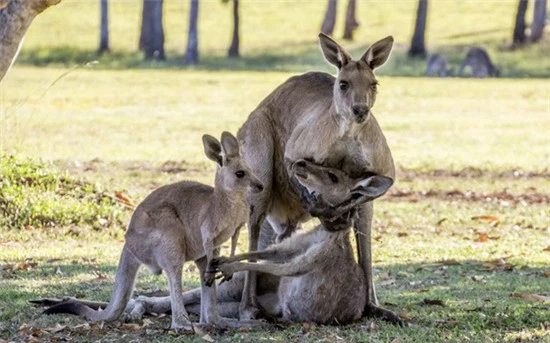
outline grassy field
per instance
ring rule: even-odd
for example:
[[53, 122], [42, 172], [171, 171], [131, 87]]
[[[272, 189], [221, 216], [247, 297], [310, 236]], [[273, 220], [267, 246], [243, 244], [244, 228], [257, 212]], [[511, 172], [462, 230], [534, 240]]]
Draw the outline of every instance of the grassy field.
[[[219, 341], [256, 341], [267, 334], [277, 341], [394, 341], [549, 341], [548, 303], [528, 300], [531, 294], [549, 296], [549, 209], [550, 203], [548, 85], [546, 80], [466, 80], [381, 77], [379, 99], [374, 111], [385, 132], [399, 169], [398, 181], [387, 196], [377, 202], [373, 251], [380, 300], [407, 319], [411, 326], [402, 330], [382, 322], [365, 320], [347, 327], [294, 326], [283, 329], [236, 331], [209, 335]], [[157, 186], [186, 178], [212, 183], [214, 167], [203, 155], [200, 138], [205, 131], [216, 136], [223, 130], [236, 131], [251, 110], [269, 91], [292, 74], [277, 72], [138, 70], [125, 71], [76, 69], [50, 86], [65, 70], [52, 68], [16, 67], [2, 83], [2, 154], [51, 160], [53, 172], [91, 183], [113, 196], [117, 190], [136, 203]], [[30, 299], [51, 296], [74, 295], [96, 299], [108, 299], [123, 240], [123, 227], [118, 223], [104, 228], [93, 223], [5, 229], [0, 230], [0, 262], [4, 271], [0, 280], [0, 336], [6, 338], [53, 340], [71, 337], [75, 340], [141, 340], [178, 341], [164, 330], [170, 325], [168, 318], [151, 318], [137, 325], [109, 324], [88, 327], [76, 318], [39, 316], [40, 310], [27, 303]], [[139, 294], [166, 289], [165, 279], [142, 272], [136, 288]], [[188, 287], [197, 286], [196, 272], [190, 267], [184, 279]], [[120, 221], [126, 223], [132, 211], [118, 207]], [[442, 301], [444, 306], [427, 305], [424, 299], [433, 300]], [[526, 295], [527, 299], [510, 296], [514, 292]], [[190, 339], [202, 341], [202, 334]]]
[[[509, 42], [516, 2], [431, 1], [427, 44], [431, 52], [444, 51], [457, 66], [469, 45], [485, 45], [507, 77], [537, 76], [533, 78], [476, 80], [413, 78], [424, 73], [424, 60], [410, 61], [405, 58], [416, 1], [358, 2], [360, 26], [354, 42], [344, 43], [357, 57], [371, 41], [393, 33], [397, 45], [388, 65], [381, 69], [378, 101], [373, 111], [384, 131], [398, 168], [398, 179], [388, 194], [376, 202], [373, 241], [376, 285], [382, 305], [399, 313], [409, 326], [401, 329], [377, 320], [366, 319], [343, 328], [301, 324], [263, 329], [218, 332], [206, 330], [192, 337], [179, 337], [169, 332], [170, 317], [149, 317], [137, 323], [88, 323], [75, 317], [41, 316], [42, 308], [27, 303], [32, 299], [69, 295], [108, 301], [131, 210], [123, 204], [125, 198], [135, 205], [158, 186], [186, 178], [212, 184], [215, 167], [203, 154], [201, 135], [207, 133], [217, 136], [224, 130], [235, 132], [258, 103], [279, 84], [295, 73], [315, 69], [331, 71], [317, 49], [316, 35], [325, 6], [325, 1], [274, 2], [242, 2], [243, 32], [242, 60], [227, 60], [224, 56], [229, 40], [230, 8], [217, 1], [202, 1], [200, 18], [202, 65], [188, 69], [182, 67], [188, 8], [187, 1], [165, 1], [167, 62], [143, 62], [136, 51], [140, 6], [138, 2], [111, 2], [112, 55], [99, 57], [99, 65], [85, 65], [94, 59], [97, 34], [97, 1], [65, 1], [37, 18], [29, 32], [20, 59], [0, 85], [0, 341], [118, 341], [321, 342], [550, 342], [550, 98], [548, 36], [542, 44], [513, 52], [503, 48]], [[135, 293], [144, 294], [167, 289], [166, 279], [141, 270]], [[198, 286], [197, 272], [190, 263], [185, 266], [185, 287]], [[240, 250], [247, 246], [247, 237], [241, 233]]]

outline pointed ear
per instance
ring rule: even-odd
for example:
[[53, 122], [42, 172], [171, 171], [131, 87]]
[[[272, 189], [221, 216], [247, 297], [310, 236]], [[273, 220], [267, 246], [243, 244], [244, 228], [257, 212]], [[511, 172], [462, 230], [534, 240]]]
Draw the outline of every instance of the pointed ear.
[[368, 200], [372, 200], [377, 198], [381, 196], [391, 187], [393, 183], [393, 179], [384, 176], [377, 175], [364, 179], [363, 179], [356, 183], [352, 189], [352, 193], [362, 196], [365, 196], [369, 198]]
[[221, 142], [222, 150], [224, 158], [228, 158], [234, 156], [238, 156], [239, 154], [239, 145], [237, 140], [235, 136], [234, 136], [230, 133], [226, 131], [224, 133], [223, 131], [221, 138]]
[[340, 69], [352, 60], [351, 56], [338, 44], [332, 39], [326, 35], [320, 32], [319, 36], [321, 49], [326, 60], [330, 63], [334, 65], [339, 69]]
[[222, 162], [221, 147], [220, 142], [214, 137], [210, 135], [206, 134], [202, 136], [202, 139], [205, 153], [207, 157], [211, 160], [215, 162], [220, 166], [222, 166]]
[[378, 41], [371, 46], [360, 59], [366, 62], [369, 66], [373, 70], [383, 65], [387, 60], [390, 54], [393, 44], [393, 39], [392, 35]]

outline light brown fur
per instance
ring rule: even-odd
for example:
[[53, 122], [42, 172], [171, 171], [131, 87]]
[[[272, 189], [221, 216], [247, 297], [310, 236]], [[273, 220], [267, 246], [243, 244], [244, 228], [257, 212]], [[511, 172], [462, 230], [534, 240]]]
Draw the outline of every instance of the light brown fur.
[[[357, 320], [361, 317], [366, 301], [366, 281], [364, 273], [355, 261], [349, 237], [353, 218], [351, 216], [333, 224], [337, 226], [336, 231], [330, 232], [334, 227], [319, 226], [313, 230], [299, 232], [280, 243], [271, 246], [264, 250], [227, 258], [220, 258], [213, 261], [209, 268], [221, 271], [227, 278], [237, 273], [233, 279], [218, 286], [217, 296], [222, 316], [239, 318], [239, 303], [243, 287], [244, 275], [239, 271], [254, 270], [259, 272], [259, 295], [258, 300], [261, 308], [270, 316], [282, 317], [285, 321], [298, 322], [314, 322], [322, 324], [345, 324]], [[293, 164], [291, 172], [304, 187], [315, 197], [320, 198], [332, 206], [337, 206], [348, 201], [354, 196], [366, 196], [373, 199], [383, 194], [392, 184], [392, 180], [382, 176], [372, 176], [366, 179], [352, 179], [346, 174], [339, 170], [323, 167], [301, 160]], [[168, 297], [161, 298], [139, 297], [128, 305], [127, 311], [135, 311], [140, 308], [143, 313], [164, 313], [170, 309], [170, 301]], [[183, 293], [186, 309], [193, 313], [200, 313], [201, 304], [200, 289]], [[252, 257], [266, 261], [258, 264], [236, 262]], [[102, 303], [91, 303], [81, 300], [69, 299], [69, 301], [86, 303], [96, 307], [106, 306]]]
[[[250, 193], [259, 193], [263, 188], [240, 158], [237, 139], [230, 134], [224, 131], [220, 144], [213, 136], [205, 135], [203, 139], [206, 155], [218, 164], [214, 188], [200, 183], [184, 181], [162, 187], [154, 191], [137, 207], [132, 217], [125, 236], [126, 240], [117, 271], [113, 293], [107, 308], [101, 312], [75, 304], [50, 308], [46, 313], [71, 313], [81, 315], [90, 320], [115, 320], [123, 313], [132, 294], [139, 265], [144, 264], [155, 274], [160, 274], [163, 269], [169, 281], [172, 316], [172, 329], [193, 330], [185, 309], [182, 294], [182, 269], [185, 261], [195, 261], [200, 272], [201, 282], [201, 322], [222, 326], [230, 325], [219, 313], [216, 302], [216, 286], [208, 287], [214, 280], [214, 274], [206, 272], [207, 263], [218, 255], [218, 247], [232, 236], [245, 223], [250, 211], [245, 198]], [[141, 316], [143, 310], [135, 307], [130, 316]]]
[[[292, 77], [267, 96], [251, 114], [238, 133], [243, 158], [265, 187], [265, 191], [252, 199], [253, 210], [248, 223], [250, 235], [250, 251], [257, 251], [260, 228], [270, 225], [279, 236], [279, 240], [290, 235], [300, 223], [311, 218], [311, 213], [335, 217], [346, 213], [334, 208], [332, 214], [325, 211], [317, 211], [316, 206], [302, 207], [301, 191], [289, 175], [289, 169], [292, 163], [300, 159], [306, 159], [325, 166], [342, 170], [354, 178], [375, 174], [395, 178], [395, 170], [391, 153], [381, 130], [372, 113], [377, 91], [377, 82], [373, 70], [383, 64], [389, 56], [393, 39], [388, 37], [373, 44], [358, 61], [354, 61], [347, 52], [331, 39], [321, 33], [320, 38], [323, 53], [328, 62], [338, 67], [339, 72], [336, 78], [326, 73], [314, 72]], [[370, 241], [370, 230], [373, 210], [372, 203], [361, 198], [346, 210], [360, 204], [359, 217], [355, 224], [358, 238], [359, 262], [367, 278], [367, 302], [365, 308], [367, 314], [377, 313], [378, 304], [373, 281]], [[254, 318], [257, 312], [255, 293], [256, 284], [254, 272], [246, 280], [241, 307], [241, 318]]]

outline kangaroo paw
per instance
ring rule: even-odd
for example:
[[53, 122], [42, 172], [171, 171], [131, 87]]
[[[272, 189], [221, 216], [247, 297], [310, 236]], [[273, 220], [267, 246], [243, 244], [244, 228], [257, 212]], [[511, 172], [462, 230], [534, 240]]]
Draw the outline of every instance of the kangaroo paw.
[[404, 321], [395, 313], [391, 311], [376, 305], [369, 303], [365, 308], [364, 312], [364, 316], [378, 318], [380, 318], [393, 324], [402, 327], [406, 326], [405, 325]]

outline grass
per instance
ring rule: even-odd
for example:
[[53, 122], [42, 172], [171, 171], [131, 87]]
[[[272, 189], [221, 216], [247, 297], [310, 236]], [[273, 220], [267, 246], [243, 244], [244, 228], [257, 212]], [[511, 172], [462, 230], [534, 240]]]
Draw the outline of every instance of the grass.
[[[547, 83], [541, 80], [450, 80], [383, 77], [375, 113], [386, 135], [399, 168], [398, 180], [389, 195], [377, 202], [373, 246], [379, 296], [384, 305], [407, 317], [412, 326], [402, 330], [378, 321], [365, 320], [347, 327], [293, 326], [283, 329], [236, 331], [210, 335], [217, 341], [258, 341], [267, 335], [277, 341], [394, 341], [548, 341], [548, 304], [509, 296], [513, 293], [548, 295], [548, 231], [550, 194]], [[2, 83], [2, 148], [4, 162], [11, 154], [20, 159], [40, 157], [53, 162], [47, 170], [95, 185], [113, 197], [117, 190], [137, 203], [157, 186], [186, 178], [212, 183], [214, 167], [203, 155], [199, 137], [205, 132], [217, 135], [223, 130], [235, 131], [262, 97], [292, 74], [276, 72], [244, 72], [149, 70], [74, 70], [50, 86], [62, 74], [64, 69], [16, 67]], [[78, 318], [44, 317], [26, 301], [41, 297], [71, 295], [94, 299], [108, 300], [122, 243], [123, 224], [95, 231], [85, 223], [77, 225], [59, 225], [53, 228], [30, 227], [26, 230], [2, 228], [0, 232], [0, 263], [3, 269], [0, 281], [0, 337], [12, 339], [18, 336], [49, 340], [71, 337], [75, 340], [132, 340], [179, 341], [166, 332], [170, 318], [150, 318], [133, 326], [116, 323], [87, 327]], [[139, 294], [167, 288], [164, 278], [141, 272], [136, 288]], [[198, 286], [196, 272], [188, 265], [185, 281], [187, 287]], [[426, 305], [423, 300], [443, 300], [444, 306]], [[121, 211], [120, 221], [127, 224], [131, 211]], [[246, 244], [246, 235], [240, 243], [241, 251]], [[202, 334], [188, 340], [201, 341]], [[154, 88], [146, 82], [156, 79]]]
[[[0, 208], [3, 220], [0, 229], [0, 341], [187, 341], [254, 342], [266, 340], [300, 342], [523, 342], [550, 342], [549, 303], [530, 300], [530, 295], [550, 296], [549, 280], [550, 126], [548, 79], [435, 79], [404, 77], [423, 74], [424, 61], [405, 58], [416, 2], [358, 2], [360, 26], [354, 42], [343, 43], [356, 57], [374, 40], [392, 33], [396, 39], [395, 54], [379, 72], [380, 92], [373, 110], [388, 140], [398, 167], [398, 179], [391, 191], [374, 205], [373, 254], [379, 300], [410, 323], [404, 330], [370, 318], [345, 327], [327, 327], [308, 324], [220, 333], [206, 332], [188, 338], [169, 334], [169, 317], [150, 317], [133, 325], [120, 322], [88, 324], [77, 317], [43, 316], [27, 300], [67, 295], [107, 301], [131, 211], [120, 206], [118, 193], [137, 203], [158, 186], [187, 178], [211, 184], [215, 166], [204, 157], [200, 139], [203, 133], [218, 135], [224, 130], [235, 132], [258, 103], [279, 84], [297, 72], [315, 69], [331, 71], [318, 52], [316, 37], [325, 2], [242, 2], [243, 33], [242, 60], [229, 60], [224, 57], [229, 39], [230, 8], [217, 1], [201, 2], [200, 32], [201, 66], [182, 69], [188, 2], [165, 2], [167, 62], [144, 62], [136, 51], [140, 5], [136, 2], [110, 2], [112, 54], [98, 57], [94, 53], [98, 31], [97, 2], [66, 1], [40, 15], [29, 30], [20, 60], [0, 84]], [[518, 51], [501, 49], [509, 41], [516, 3], [448, 1], [431, 3], [427, 41], [431, 52], [445, 52], [456, 66], [470, 45], [485, 45], [507, 77], [550, 77], [550, 62], [545, 56], [549, 40]], [[142, 270], [135, 290], [139, 294], [168, 289], [165, 279]], [[185, 266], [185, 287], [197, 287], [197, 271], [189, 264]], [[56, 213], [46, 221], [34, 220], [43, 208]], [[5, 206], [33, 215], [16, 216]], [[244, 251], [247, 235], [241, 235], [240, 250]], [[99, 218], [110, 218], [98, 231]], [[85, 65], [96, 58], [99, 65]]]
[[[96, 60], [100, 60], [100, 68], [114, 69], [137, 68], [162, 68], [179, 69], [183, 67], [189, 5], [187, 1], [166, 1], [164, 7], [165, 48], [168, 58], [166, 62], [146, 62], [137, 50], [141, 5], [139, 1], [110, 2], [110, 36], [112, 53], [101, 56], [96, 55], [99, 33], [99, 3], [95, 1], [65, 1], [36, 18], [29, 31], [18, 64], [70, 66]], [[199, 14], [199, 47], [202, 63], [191, 69], [214, 70], [272, 70], [297, 72], [308, 68], [329, 70], [319, 56], [317, 37], [326, 4], [321, 1], [269, 1], [241, 3], [241, 59], [229, 59], [225, 58], [231, 36], [231, 6], [218, 1], [202, 2]], [[443, 53], [457, 72], [469, 46], [485, 46], [493, 60], [501, 69], [503, 77], [550, 77], [550, 61], [545, 57], [550, 46], [548, 35], [539, 43], [517, 50], [509, 50], [517, 3], [510, 1], [502, 3], [453, 0], [430, 4], [426, 37], [426, 45], [429, 53]], [[406, 54], [412, 35], [417, 3], [413, 1], [390, 2], [370, 1], [357, 4], [357, 17], [361, 25], [355, 34], [355, 40], [344, 44], [357, 58], [374, 41], [391, 34], [396, 41], [392, 60], [380, 74], [396, 76], [419, 76], [425, 73], [425, 61], [421, 59], [408, 59]], [[339, 5], [335, 37], [341, 38], [345, 9], [345, 2]], [[532, 7], [528, 9], [527, 24], [531, 21]]]

